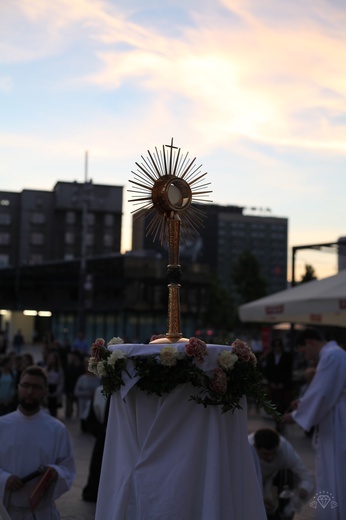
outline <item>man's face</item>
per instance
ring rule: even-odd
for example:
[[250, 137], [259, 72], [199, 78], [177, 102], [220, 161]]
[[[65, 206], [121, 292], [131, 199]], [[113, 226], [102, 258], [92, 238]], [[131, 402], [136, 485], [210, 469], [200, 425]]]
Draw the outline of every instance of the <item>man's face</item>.
[[262, 448], [258, 449], [257, 447], [257, 452], [260, 459], [267, 462], [272, 462], [274, 459], [277, 453], [277, 448], [269, 449]]
[[315, 362], [318, 360], [319, 354], [319, 350], [317, 342], [315, 340], [311, 340], [307, 339], [304, 345], [299, 345], [298, 348], [299, 351], [302, 352], [306, 360], [309, 361]]
[[28, 374], [25, 374], [21, 380], [18, 387], [18, 396], [19, 404], [23, 411], [29, 415], [36, 412], [40, 407], [47, 392], [47, 388], [44, 384], [44, 381], [41, 377]]

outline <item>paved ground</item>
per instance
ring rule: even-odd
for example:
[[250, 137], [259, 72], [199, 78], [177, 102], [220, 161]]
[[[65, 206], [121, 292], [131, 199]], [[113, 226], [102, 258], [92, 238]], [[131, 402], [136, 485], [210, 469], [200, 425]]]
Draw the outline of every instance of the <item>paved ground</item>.
[[[92, 449], [94, 442], [94, 436], [80, 432], [79, 422], [75, 417], [65, 421], [63, 414], [63, 409], [60, 409], [60, 413], [59, 417], [66, 425], [71, 433], [73, 439], [75, 454], [77, 472], [77, 476], [71, 490], [60, 498], [57, 502], [57, 505], [61, 515], [62, 520], [94, 520], [95, 516], [95, 504], [84, 502], [81, 497], [82, 490], [86, 483], [88, 475], [88, 468]], [[287, 425], [285, 429], [284, 434], [288, 440], [292, 443], [309, 469], [314, 470], [314, 454], [311, 444], [311, 440], [305, 436], [301, 429], [296, 425]], [[253, 407], [249, 409], [248, 420], [248, 429], [249, 433], [261, 427], [272, 427], [273, 423], [270, 419], [266, 418]], [[295, 520], [311, 520], [315, 519], [315, 510], [306, 504], [300, 513], [295, 515]], [[36, 360], [40, 357], [40, 353], [37, 349], [32, 349]]]

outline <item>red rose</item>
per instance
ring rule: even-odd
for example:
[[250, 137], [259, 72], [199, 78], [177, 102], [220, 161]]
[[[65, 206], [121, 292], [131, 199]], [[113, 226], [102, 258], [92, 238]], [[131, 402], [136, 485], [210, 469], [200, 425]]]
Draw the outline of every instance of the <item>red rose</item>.
[[99, 338], [95, 340], [96, 341], [92, 344], [91, 351], [91, 356], [95, 359], [95, 363], [96, 362], [100, 361], [102, 357], [101, 352], [104, 347], [105, 342], [104, 339], [100, 338]]
[[240, 361], [251, 362], [249, 363], [256, 364], [256, 361], [257, 363], [256, 357], [247, 344], [247, 343], [239, 339], [236, 339], [232, 344], [231, 346], [233, 347], [235, 353]]
[[213, 379], [210, 380], [209, 385], [209, 386], [212, 391], [221, 395], [225, 394], [227, 390], [227, 379], [226, 375], [222, 369], [221, 368], [217, 368], [212, 371], [213, 375]]
[[204, 341], [198, 339], [198, 338], [193, 337], [189, 339], [189, 341], [185, 346], [185, 350], [187, 355], [195, 358], [197, 363], [203, 363], [204, 359], [204, 357], [208, 355], [208, 353], [206, 345]]

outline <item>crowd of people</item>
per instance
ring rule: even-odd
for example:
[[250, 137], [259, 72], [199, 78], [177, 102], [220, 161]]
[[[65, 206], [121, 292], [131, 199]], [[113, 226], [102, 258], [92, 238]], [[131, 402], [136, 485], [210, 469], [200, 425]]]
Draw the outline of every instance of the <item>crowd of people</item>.
[[42, 347], [41, 355], [36, 361], [30, 352], [23, 352], [24, 340], [21, 340], [21, 347], [18, 351], [17, 336], [22, 334], [20, 329], [14, 337], [12, 350], [7, 347], [8, 353], [4, 350], [0, 355], [0, 416], [4, 415], [15, 410], [18, 404], [18, 386], [21, 375], [26, 367], [36, 364], [45, 370], [48, 382], [47, 392], [43, 404], [53, 417], [57, 417], [58, 409], [65, 407], [64, 414], [65, 418], [71, 418], [74, 413], [80, 418], [81, 431], [87, 431], [87, 419], [94, 391], [99, 384], [99, 379], [87, 369], [89, 353], [89, 345], [80, 333], [72, 345], [66, 344], [62, 345], [58, 340], [46, 340]]
[[[0, 500], [13, 520], [31, 518], [30, 501], [35, 494], [35, 485], [44, 478], [48, 490], [35, 509], [35, 519], [59, 518], [53, 502], [71, 487], [75, 474], [73, 447], [68, 429], [58, 417], [69, 419], [74, 416], [80, 421], [80, 432], [95, 435], [95, 443], [90, 456], [90, 468], [82, 494], [83, 500], [96, 502], [106, 430], [109, 403], [103, 397], [99, 378], [87, 370], [89, 348], [81, 333], [71, 346], [63, 345], [56, 341], [47, 342], [43, 345], [40, 359], [36, 359], [21, 345], [20, 349], [14, 344], [8, 353], [5, 348], [0, 355]], [[315, 329], [306, 328], [297, 338], [297, 350], [286, 349], [281, 338], [274, 338], [269, 352], [263, 355], [258, 348], [256, 353], [270, 397], [282, 415], [281, 421], [271, 428], [261, 428], [249, 435], [249, 442], [261, 487], [268, 520], [292, 520], [295, 514], [314, 493], [324, 490], [334, 497], [332, 509], [316, 508], [316, 519], [341, 520], [346, 518], [346, 499], [343, 492], [346, 481], [346, 444], [343, 438], [343, 432], [346, 425], [346, 351], [333, 341], [328, 341]], [[311, 436], [316, 450], [315, 476], [311, 473], [284, 433], [283, 427], [288, 428], [290, 423], [296, 423], [305, 435]], [[305, 378], [296, 388], [293, 384], [294, 356], [306, 362], [302, 366]], [[47, 480], [47, 468], [52, 468], [51, 481]]]

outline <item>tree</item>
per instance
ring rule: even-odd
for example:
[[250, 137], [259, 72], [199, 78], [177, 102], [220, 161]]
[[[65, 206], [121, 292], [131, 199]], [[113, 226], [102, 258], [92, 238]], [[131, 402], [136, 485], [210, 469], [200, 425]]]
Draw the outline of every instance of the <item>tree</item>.
[[241, 301], [240, 303], [247, 303], [267, 295], [267, 283], [261, 272], [261, 267], [256, 257], [249, 250], [245, 250], [238, 258], [236, 262], [234, 263], [232, 273], [232, 278]]
[[314, 280], [318, 279], [317, 278], [315, 271], [312, 265], [308, 264], [305, 264], [305, 272], [301, 277], [301, 283], [305, 283]]
[[237, 311], [233, 300], [229, 293], [221, 284], [217, 276], [215, 275], [210, 278], [209, 295], [206, 314], [204, 321], [210, 327], [218, 330], [229, 331], [233, 328], [237, 318]]

